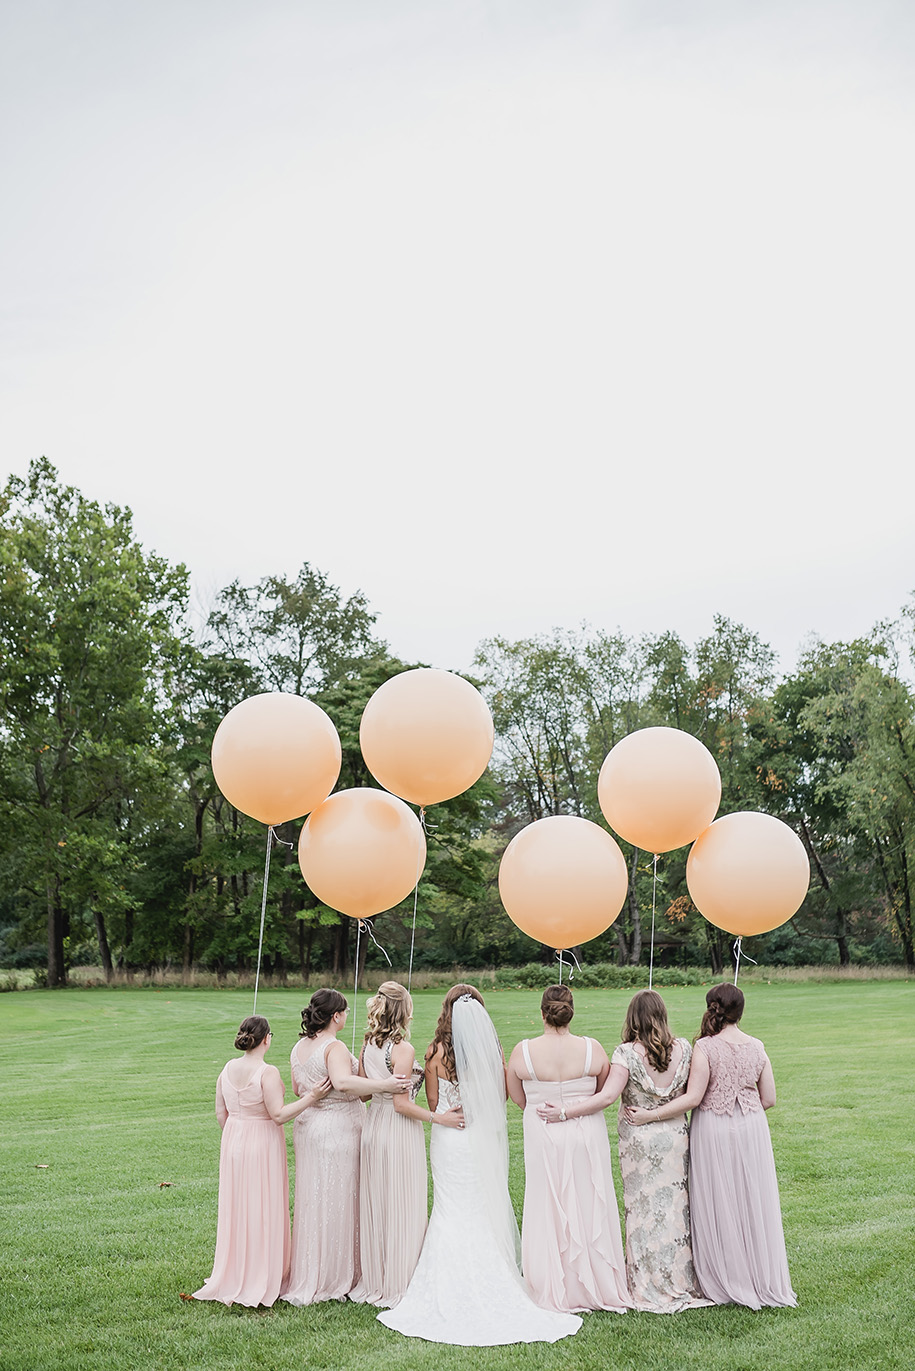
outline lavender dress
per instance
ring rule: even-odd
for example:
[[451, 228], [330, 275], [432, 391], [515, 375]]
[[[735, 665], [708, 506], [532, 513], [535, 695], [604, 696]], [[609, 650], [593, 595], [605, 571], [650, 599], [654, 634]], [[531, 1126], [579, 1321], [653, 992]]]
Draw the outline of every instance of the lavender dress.
[[728, 1040], [715, 1036], [699, 1039], [694, 1050], [705, 1053], [710, 1069], [709, 1085], [699, 1107], [693, 1111], [690, 1132], [690, 1202], [694, 1267], [703, 1292], [716, 1303], [734, 1303], [757, 1309], [763, 1306], [794, 1306], [797, 1302], [790, 1280], [781, 1217], [778, 1187], [768, 1125], [756, 1086], [767, 1060], [763, 1044], [755, 1038]]

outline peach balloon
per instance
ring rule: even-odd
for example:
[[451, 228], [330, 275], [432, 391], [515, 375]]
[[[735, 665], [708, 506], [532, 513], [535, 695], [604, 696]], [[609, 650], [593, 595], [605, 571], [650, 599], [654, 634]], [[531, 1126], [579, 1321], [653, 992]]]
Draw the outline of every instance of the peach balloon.
[[252, 696], [232, 708], [215, 731], [211, 752], [212, 772], [223, 795], [236, 809], [271, 826], [306, 814], [324, 801], [337, 781], [341, 765], [341, 746], [334, 724], [319, 706], [300, 696], [277, 692]]
[[616, 920], [625, 900], [629, 883], [626, 862], [614, 838], [595, 823], [573, 816], [552, 816], [531, 823], [513, 838], [502, 856], [499, 873], [499, 889], [503, 904], [512, 921], [527, 935], [556, 949], [570, 948], [598, 936]]
[[611, 828], [628, 842], [655, 855], [692, 843], [714, 819], [721, 797], [720, 773], [712, 755], [698, 739], [681, 730], [665, 727], [649, 727], [627, 735], [609, 751], [599, 772], [598, 793], [600, 808]]
[[321, 902], [353, 918], [368, 918], [396, 905], [413, 891], [425, 864], [426, 844], [422, 826], [413, 811], [398, 797], [374, 788], [358, 788], [336, 792], [311, 814], [302, 829], [298, 851], [300, 867], [306, 883]]
[[801, 841], [789, 826], [771, 815], [753, 812], [741, 812], [724, 815], [704, 831], [691, 848], [686, 867], [687, 886], [694, 904], [709, 922], [739, 937], [763, 933], [778, 927], [797, 912], [806, 895], [810, 880], [809, 859]]
[[379, 783], [399, 797], [421, 806], [437, 803], [461, 794], [478, 780], [490, 761], [494, 739], [493, 718], [480, 692], [466, 680], [448, 671], [429, 668], [408, 670], [386, 681], [373, 695], [364, 709], [360, 729], [361, 749], [368, 769]]

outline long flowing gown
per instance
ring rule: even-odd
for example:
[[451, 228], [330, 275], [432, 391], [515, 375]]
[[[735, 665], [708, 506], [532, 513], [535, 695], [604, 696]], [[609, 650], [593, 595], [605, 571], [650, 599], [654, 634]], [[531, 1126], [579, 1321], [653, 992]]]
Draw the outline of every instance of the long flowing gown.
[[522, 1261], [524, 1276], [537, 1303], [547, 1308], [566, 1311], [609, 1310], [622, 1313], [631, 1307], [606, 1124], [602, 1112], [549, 1125], [536, 1115], [537, 1104], [547, 1101], [567, 1105], [594, 1096], [597, 1080], [590, 1072], [593, 1040], [586, 1038], [586, 1057], [581, 1077], [561, 1082], [537, 1079], [526, 1039], [521, 1046], [530, 1079], [522, 1082], [526, 1097], [523, 1124], [526, 1181], [522, 1225]]
[[[394, 1107], [394, 1095], [378, 1092], [372, 1097], [362, 1135], [360, 1189], [360, 1237], [361, 1281], [351, 1293], [352, 1300], [384, 1306], [396, 1305], [406, 1290], [420, 1255], [427, 1224], [427, 1171], [424, 1127], [421, 1121], [401, 1114]], [[383, 1079], [392, 1073], [390, 1041], [379, 1047], [373, 1042], [367, 1043], [361, 1059], [368, 1079]]]
[[767, 1120], [756, 1086], [767, 1059], [763, 1044], [757, 1039], [728, 1040], [715, 1036], [697, 1040], [696, 1049], [708, 1057], [710, 1076], [707, 1091], [692, 1117], [690, 1187], [694, 1263], [701, 1288], [716, 1304], [732, 1302], [757, 1309], [763, 1306], [793, 1306], [797, 1303], [788, 1268], [775, 1166]]
[[[326, 1300], [343, 1299], [358, 1285], [360, 1274], [359, 1185], [361, 1140], [366, 1111], [362, 1100], [344, 1092], [333, 1090], [297, 1117], [293, 1128], [296, 1172], [291, 1266], [280, 1298], [299, 1306]], [[327, 1076], [326, 1061], [330, 1040], [301, 1060], [302, 1039], [291, 1052], [292, 1074], [300, 1095], [316, 1086]], [[351, 1057], [353, 1073], [358, 1072], [358, 1061]]]
[[[458, 1346], [493, 1346], [540, 1341], [554, 1342], [579, 1330], [581, 1319], [536, 1307], [515, 1264], [505, 1254], [505, 1244], [498, 1243], [485, 1193], [477, 1174], [469, 1125], [463, 1130], [433, 1125], [430, 1150], [434, 1190], [433, 1209], [422, 1253], [405, 1296], [395, 1308], [377, 1316], [384, 1325], [406, 1335]], [[461, 1105], [459, 1085], [442, 1079], [437, 1112]]]
[[278, 1297], [288, 1271], [290, 1256], [289, 1199], [285, 1130], [271, 1118], [264, 1102], [262, 1078], [268, 1064], [262, 1062], [244, 1088], [233, 1087], [228, 1075], [229, 1062], [217, 1081], [217, 1114], [222, 1103], [228, 1113], [221, 1137], [216, 1249], [212, 1274], [194, 1296], [197, 1300], [215, 1300], [249, 1306], [272, 1305]]
[[[687, 1115], [638, 1127], [627, 1123], [621, 1107], [618, 1122], [620, 1160], [626, 1223], [626, 1265], [629, 1287], [636, 1310], [668, 1314], [713, 1303], [703, 1296], [695, 1274], [690, 1237], [689, 1187], [689, 1125]], [[661, 1088], [651, 1077], [643, 1059], [630, 1042], [619, 1045], [614, 1051], [610, 1063], [624, 1067], [629, 1073], [620, 1104], [654, 1111], [685, 1092], [692, 1052], [688, 1040], [680, 1038], [682, 1057], [670, 1082]]]

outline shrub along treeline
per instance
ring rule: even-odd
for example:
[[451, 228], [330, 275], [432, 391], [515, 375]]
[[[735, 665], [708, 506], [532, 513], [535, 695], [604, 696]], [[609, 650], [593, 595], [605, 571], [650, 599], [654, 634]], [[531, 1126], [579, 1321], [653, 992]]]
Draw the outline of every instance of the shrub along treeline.
[[[270, 575], [249, 588], [234, 582], [216, 596], [203, 632], [189, 628], [187, 571], [145, 551], [134, 538], [130, 511], [88, 501], [42, 459], [0, 493], [0, 966], [44, 966], [49, 986], [65, 985], [69, 966], [94, 962], [106, 970], [201, 965], [221, 974], [251, 970], [256, 953], [264, 861], [265, 828], [234, 810], [216, 790], [209, 764], [210, 741], [220, 720], [240, 699], [264, 690], [308, 695], [334, 719], [344, 750], [339, 787], [374, 785], [358, 750], [363, 705], [383, 681], [407, 668], [374, 634], [375, 616], [361, 592], [345, 598], [324, 574], [305, 563], [294, 580]], [[776, 965], [914, 962], [911, 872], [915, 872], [915, 698], [898, 665], [912, 645], [915, 605], [909, 603], [896, 623], [879, 625], [865, 640], [809, 646], [790, 675], [776, 675], [774, 654], [751, 630], [717, 616], [710, 635], [690, 647], [672, 632], [635, 638], [598, 629], [480, 643], [472, 674], [493, 710], [497, 743], [490, 771], [465, 795], [435, 807], [417, 903], [416, 968], [515, 966], [510, 976], [555, 976], [555, 960], [513, 926], [497, 898], [498, 861], [507, 842], [524, 824], [552, 814], [575, 814], [603, 823], [595, 790], [601, 762], [614, 743], [634, 729], [662, 723], [695, 734], [715, 755], [723, 780], [721, 811], [764, 809], [793, 826], [811, 856], [812, 884], [803, 908], [784, 928], [744, 943], [749, 956]], [[647, 960], [652, 898], [656, 909], [655, 963], [660, 984], [667, 969], [729, 966], [732, 939], [700, 918], [685, 886], [686, 849], [661, 857], [654, 890], [651, 856], [621, 842], [630, 870], [629, 897], [614, 927], [579, 951], [582, 986], [598, 963], [633, 969]], [[264, 946], [265, 975], [347, 977], [355, 954], [355, 923], [320, 904], [304, 884], [295, 856], [298, 823], [283, 825], [272, 857]], [[378, 920], [374, 934], [398, 966], [408, 961], [413, 898]], [[371, 967], [386, 965], [373, 940], [362, 937], [359, 960]]]

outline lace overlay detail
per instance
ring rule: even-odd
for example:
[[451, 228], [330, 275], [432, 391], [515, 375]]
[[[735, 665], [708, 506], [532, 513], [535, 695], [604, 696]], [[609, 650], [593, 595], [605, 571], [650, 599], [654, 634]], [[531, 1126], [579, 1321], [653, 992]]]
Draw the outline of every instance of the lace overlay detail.
[[703, 1051], [709, 1061], [710, 1075], [708, 1088], [698, 1108], [719, 1115], [732, 1115], [738, 1105], [743, 1115], [762, 1112], [757, 1083], [767, 1060], [763, 1044], [755, 1038], [733, 1041], [723, 1040], [718, 1036], [699, 1039], [696, 1045], [697, 1049]]
[[458, 1083], [439, 1077], [439, 1092], [437, 1108], [436, 1112], [445, 1112], [450, 1109], [461, 1107], [462, 1102]]

